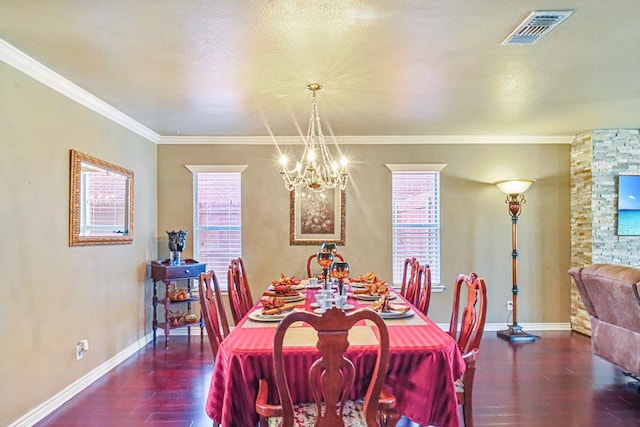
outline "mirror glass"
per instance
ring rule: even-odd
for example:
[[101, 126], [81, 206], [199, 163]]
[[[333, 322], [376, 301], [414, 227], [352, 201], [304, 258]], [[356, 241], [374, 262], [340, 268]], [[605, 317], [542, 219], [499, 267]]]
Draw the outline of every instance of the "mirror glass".
[[71, 149], [70, 216], [70, 246], [109, 244], [127, 244], [133, 242], [133, 181], [134, 175], [132, 171]]

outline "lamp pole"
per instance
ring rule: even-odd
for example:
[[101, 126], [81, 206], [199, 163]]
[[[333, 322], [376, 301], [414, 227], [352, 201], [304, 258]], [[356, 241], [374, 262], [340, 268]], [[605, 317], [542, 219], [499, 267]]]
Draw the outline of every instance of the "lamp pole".
[[[517, 312], [517, 298], [519, 293], [517, 264], [518, 260], [517, 239], [517, 227], [518, 219], [522, 211], [522, 206], [526, 201], [523, 193], [531, 184], [534, 180], [520, 180], [518, 181], [509, 181], [497, 183], [498, 187], [507, 194], [506, 202], [511, 217], [512, 245], [512, 293], [513, 311], [512, 324], [508, 326], [508, 329], [497, 332], [498, 337], [508, 340], [513, 343], [530, 342], [534, 342], [537, 336], [526, 333], [518, 323]], [[519, 188], [515, 185], [519, 183]]]

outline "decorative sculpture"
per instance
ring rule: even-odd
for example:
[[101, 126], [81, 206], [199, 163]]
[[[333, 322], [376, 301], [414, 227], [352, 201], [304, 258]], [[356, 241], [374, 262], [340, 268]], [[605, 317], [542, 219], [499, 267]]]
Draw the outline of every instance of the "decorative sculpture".
[[170, 252], [170, 259], [171, 265], [179, 265], [181, 261], [181, 252], [184, 250], [186, 237], [189, 232], [180, 230], [178, 231], [166, 231], [168, 238], [168, 244]]

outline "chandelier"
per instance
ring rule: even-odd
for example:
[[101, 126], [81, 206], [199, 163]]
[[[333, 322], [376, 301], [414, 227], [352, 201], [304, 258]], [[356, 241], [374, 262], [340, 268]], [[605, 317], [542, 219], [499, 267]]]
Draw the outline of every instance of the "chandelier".
[[317, 83], [311, 83], [306, 86], [313, 94], [307, 136], [304, 142], [304, 149], [301, 159], [297, 161], [294, 169], [287, 169], [287, 158], [284, 154], [281, 159], [282, 166], [280, 173], [284, 181], [287, 190], [291, 191], [298, 186], [303, 186], [314, 192], [320, 192], [338, 187], [344, 191], [348, 180], [347, 160], [343, 155], [339, 164], [334, 160], [325, 142], [321, 126], [317, 103], [316, 93], [322, 86]]

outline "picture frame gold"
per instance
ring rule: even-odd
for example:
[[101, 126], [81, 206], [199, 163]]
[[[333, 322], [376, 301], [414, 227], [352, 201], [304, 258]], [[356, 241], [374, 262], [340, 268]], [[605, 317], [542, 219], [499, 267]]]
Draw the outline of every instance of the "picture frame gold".
[[[70, 153], [70, 186], [69, 209], [69, 246], [133, 244], [133, 226], [134, 200], [133, 196], [134, 182], [134, 172], [127, 169], [72, 149]], [[96, 230], [90, 230], [86, 229], [87, 204], [84, 199], [85, 195], [86, 183], [83, 181], [87, 171], [100, 174], [109, 174], [121, 177], [121, 188], [117, 188], [119, 194], [122, 194], [121, 223], [113, 226], [114, 228], [102, 231]]]
[[319, 245], [325, 242], [333, 242], [339, 245], [345, 245], [346, 215], [346, 191], [338, 188], [325, 190], [319, 193], [314, 192], [301, 185], [290, 192], [290, 245]]

